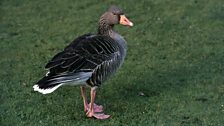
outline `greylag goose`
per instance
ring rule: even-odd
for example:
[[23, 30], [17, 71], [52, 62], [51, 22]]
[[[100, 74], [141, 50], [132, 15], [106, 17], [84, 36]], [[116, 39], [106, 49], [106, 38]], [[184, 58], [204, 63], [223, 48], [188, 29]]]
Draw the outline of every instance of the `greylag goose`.
[[[47, 94], [51, 93], [61, 86], [66, 85], [70, 85], [81, 86], [81, 94], [83, 99], [84, 105], [84, 110], [86, 113], [87, 117], [92, 117], [98, 119], [106, 119], [111, 116], [103, 113], [103, 106], [94, 103], [96, 94], [96, 89], [105, 81], [112, 75], [116, 72], [123, 62], [126, 54], [127, 49], [126, 42], [122, 36], [120, 35], [113, 29], [115, 24], [120, 24], [128, 26], [133, 26], [133, 23], [126, 18], [122, 10], [119, 7], [113, 6], [101, 16], [99, 21], [98, 32], [97, 34], [86, 34], [81, 36], [77, 38], [69, 45], [62, 51], [57, 54], [47, 63], [45, 67], [48, 71], [46, 75], [41, 79], [33, 86], [34, 90], [39, 92], [43, 94]], [[91, 87], [90, 96], [90, 103], [88, 104], [86, 96], [86, 87]]]

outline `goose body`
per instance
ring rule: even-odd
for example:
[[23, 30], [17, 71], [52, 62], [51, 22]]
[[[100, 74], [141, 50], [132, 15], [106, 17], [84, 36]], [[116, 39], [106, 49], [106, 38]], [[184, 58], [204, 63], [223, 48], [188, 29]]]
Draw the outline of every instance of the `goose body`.
[[122, 63], [125, 57], [126, 53], [126, 47], [125, 40], [119, 39], [114, 39], [108, 36], [100, 35], [86, 34], [76, 39], [61, 52], [54, 56], [45, 67], [49, 71], [47, 75], [37, 82], [39, 89], [43, 89], [41, 93], [45, 94], [50, 92], [50, 88], [52, 92], [55, 90], [54, 86], [61, 85], [57, 87], [69, 84], [74, 85], [87, 85], [92, 87], [99, 86], [107, 79], [112, 76]]
[[[88, 107], [85, 95], [85, 87], [87, 86], [91, 87], [91, 100], [94, 95], [95, 89], [98, 87], [112, 75], [113, 75], [122, 64], [126, 55], [127, 48], [126, 43], [123, 37], [113, 30], [113, 25], [117, 23], [121, 17], [120, 15], [123, 13], [121, 9], [117, 7], [111, 7], [109, 11], [102, 15], [99, 22], [98, 33], [96, 34], [86, 34], [81, 36], [77, 38], [69, 45], [62, 51], [57, 54], [47, 63], [45, 67], [49, 72], [33, 86], [34, 90], [39, 92], [45, 94], [51, 93], [61, 86], [66, 85], [80, 85], [82, 90], [82, 94], [84, 101], [84, 107], [88, 117], [95, 117], [99, 119], [109, 118], [109, 115], [99, 114], [94, 116], [94, 107], [93, 103]], [[133, 25], [125, 16], [127, 22], [123, 22], [124, 25]], [[96, 109], [101, 107], [96, 105], [95, 105]]]

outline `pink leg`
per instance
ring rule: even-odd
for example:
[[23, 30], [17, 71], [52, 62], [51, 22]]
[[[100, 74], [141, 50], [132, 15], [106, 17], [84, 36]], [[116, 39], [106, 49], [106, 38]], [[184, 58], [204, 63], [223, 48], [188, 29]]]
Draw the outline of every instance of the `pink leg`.
[[88, 107], [89, 109], [86, 96], [86, 87], [82, 86], [81, 87], [81, 92], [84, 104], [84, 111], [88, 111]]
[[110, 115], [105, 115], [104, 113], [96, 114], [94, 110], [94, 104], [96, 93], [96, 89], [95, 88], [91, 88], [91, 95], [90, 108], [87, 113], [86, 112], [87, 117], [95, 117], [97, 119], [106, 119], [110, 117]]
[[[84, 106], [84, 111], [87, 112], [89, 110], [90, 106], [91, 105], [87, 103], [86, 92], [86, 87], [82, 86], [81, 88], [81, 92], [83, 100]], [[103, 110], [103, 106], [102, 105], [98, 105], [94, 103], [94, 108], [93, 108], [95, 112], [102, 112]]]

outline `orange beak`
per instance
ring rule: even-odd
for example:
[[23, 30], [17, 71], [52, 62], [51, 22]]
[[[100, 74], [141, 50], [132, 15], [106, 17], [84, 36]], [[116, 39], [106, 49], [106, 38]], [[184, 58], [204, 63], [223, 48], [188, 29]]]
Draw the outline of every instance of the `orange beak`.
[[119, 23], [123, 25], [129, 26], [133, 26], [133, 23], [127, 19], [125, 15], [120, 15], [120, 19]]

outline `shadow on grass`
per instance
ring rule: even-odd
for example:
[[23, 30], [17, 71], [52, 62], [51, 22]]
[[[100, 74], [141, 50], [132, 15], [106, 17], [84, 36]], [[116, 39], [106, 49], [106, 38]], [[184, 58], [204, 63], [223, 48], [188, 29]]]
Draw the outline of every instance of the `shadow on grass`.
[[[131, 102], [135, 102], [131, 99], [134, 98], [129, 94], [135, 95], [131, 93], [130, 92], [134, 91], [136, 92], [141, 91], [145, 94], [146, 97], [150, 97], [157, 96], [162, 92], [173, 91], [177, 93], [186, 87], [191, 85], [194, 84], [202, 82], [213, 78], [215, 74], [219, 74], [224, 73], [222, 69], [223, 69], [224, 63], [223, 55], [219, 55], [215, 56], [211, 55], [198, 60], [196, 63], [189, 64], [185, 63], [181, 64], [173, 69], [168, 68], [167, 66], [166, 70], [162, 70], [163, 72], [158, 71], [160, 70], [155, 70], [155, 74], [150, 73], [154, 70], [152, 70], [146, 71], [145, 69], [141, 69], [141, 71], [145, 71], [144, 74], [138, 75], [137, 71], [135, 76], [138, 76], [138, 78], [131, 79], [132, 84], [127, 87], [119, 87], [115, 87], [119, 89], [120, 97]], [[123, 94], [125, 92], [129, 92], [130, 93]]]

